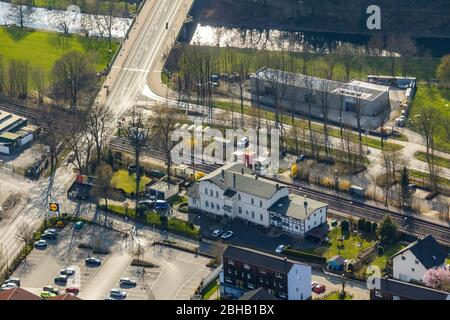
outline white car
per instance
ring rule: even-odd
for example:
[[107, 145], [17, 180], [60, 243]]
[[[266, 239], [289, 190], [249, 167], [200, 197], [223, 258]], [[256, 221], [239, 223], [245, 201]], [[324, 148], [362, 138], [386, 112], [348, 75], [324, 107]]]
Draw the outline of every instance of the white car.
[[126, 292], [116, 288], [112, 289], [111, 289], [110, 293], [110, 297], [123, 299], [126, 298], [127, 295]]
[[60, 274], [63, 275], [71, 276], [75, 274], [75, 269], [70, 267], [66, 268], [65, 268], [61, 270], [60, 269]]
[[44, 240], [40, 240], [36, 242], [35, 242], [34, 246], [37, 248], [46, 248], [47, 246], [47, 242]]
[[283, 251], [286, 247], [285, 245], [279, 245], [275, 250], [276, 253], [282, 253]]
[[3, 284], [0, 288], [0, 291], [8, 290], [9, 289], [13, 289], [18, 287], [17, 284], [13, 283], [10, 282], [10, 283]]
[[212, 232], [212, 236], [217, 238], [221, 236], [222, 235], [224, 231], [222, 230], [215, 230]]

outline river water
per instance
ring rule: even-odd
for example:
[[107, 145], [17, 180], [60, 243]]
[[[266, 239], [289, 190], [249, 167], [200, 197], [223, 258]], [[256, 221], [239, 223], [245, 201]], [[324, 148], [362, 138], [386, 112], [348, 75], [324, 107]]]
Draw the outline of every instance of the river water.
[[[43, 30], [59, 32], [63, 32], [59, 26], [63, 20], [68, 26], [69, 33], [86, 33], [87, 30], [90, 36], [106, 36], [107, 32], [104, 27], [107, 23], [109, 18], [105, 16], [98, 16], [71, 11], [50, 10], [43, 8], [34, 8], [33, 11], [25, 21], [24, 26], [29, 28]], [[129, 27], [131, 25], [132, 19], [115, 17], [112, 20], [112, 24], [111, 33], [113, 38], [121, 39], [124, 38]], [[11, 4], [4, 2], [0, 2], [0, 25], [10, 25], [15, 23], [10, 14]]]
[[[189, 42], [192, 45], [198, 45], [256, 49], [261, 50], [301, 52], [305, 51], [312, 52], [327, 53], [346, 43], [357, 46], [364, 52], [371, 37], [363, 35], [323, 33], [319, 32], [298, 32], [268, 29], [234, 28], [236, 27], [204, 25], [198, 23], [192, 32], [192, 36]], [[434, 56], [437, 57], [450, 53], [450, 40], [446, 39], [416, 39], [416, 45], [420, 51], [429, 53]], [[383, 54], [386, 55], [388, 52], [384, 50]]]

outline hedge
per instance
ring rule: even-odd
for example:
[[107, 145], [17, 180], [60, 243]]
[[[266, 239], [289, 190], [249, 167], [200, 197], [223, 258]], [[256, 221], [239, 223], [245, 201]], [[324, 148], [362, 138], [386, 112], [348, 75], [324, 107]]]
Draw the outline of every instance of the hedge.
[[326, 264], [326, 258], [321, 256], [312, 254], [305, 252], [287, 248], [283, 250], [283, 254], [291, 258], [304, 262], [312, 263], [322, 265]]

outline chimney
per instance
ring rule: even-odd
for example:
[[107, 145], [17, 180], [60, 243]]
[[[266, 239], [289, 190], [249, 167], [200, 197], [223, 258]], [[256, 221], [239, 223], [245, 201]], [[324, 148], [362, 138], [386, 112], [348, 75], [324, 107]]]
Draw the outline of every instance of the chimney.
[[236, 189], [236, 175], [237, 174], [233, 173], [233, 188]]
[[307, 200], [306, 195], [304, 195], [304, 203], [305, 211], [307, 212], [308, 203]]

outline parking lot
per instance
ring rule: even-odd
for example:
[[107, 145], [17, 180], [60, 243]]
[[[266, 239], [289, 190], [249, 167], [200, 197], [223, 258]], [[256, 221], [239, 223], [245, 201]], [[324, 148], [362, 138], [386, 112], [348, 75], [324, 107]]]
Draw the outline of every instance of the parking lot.
[[[12, 276], [21, 278], [21, 286], [27, 290], [39, 295], [43, 287], [49, 285], [59, 288], [62, 292], [66, 288], [73, 285], [78, 286], [80, 291], [78, 296], [82, 299], [93, 300], [102, 300], [108, 297], [111, 288], [120, 288], [127, 293], [126, 299], [138, 300], [157, 299], [189, 299], [203, 278], [207, 277], [211, 271], [206, 265], [210, 259], [159, 245], [152, 247], [152, 242], [145, 238], [140, 240], [144, 250], [144, 260], [156, 264], [156, 268], [146, 268], [144, 273], [142, 267], [130, 266], [133, 259], [133, 239], [126, 238], [120, 233], [108, 230], [98, 226], [86, 225], [79, 231], [73, 229], [73, 225], [69, 225], [59, 232], [57, 240], [49, 240], [46, 249], [34, 249]], [[60, 274], [60, 269], [70, 266], [76, 270], [75, 275], [68, 278], [67, 286], [59, 286], [54, 283], [54, 278]], [[79, 243], [100, 247], [104, 250], [110, 250], [109, 254], [94, 254], [92, 249], [79, 249]], [[101, 259], [101, 265], [97, 267], [85, 266], [85, 259], [92, 256]], [[120, 287], [119, 280], [125, 277], [136, 280], [137, 285]]]

